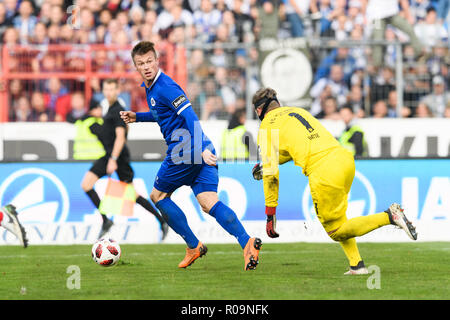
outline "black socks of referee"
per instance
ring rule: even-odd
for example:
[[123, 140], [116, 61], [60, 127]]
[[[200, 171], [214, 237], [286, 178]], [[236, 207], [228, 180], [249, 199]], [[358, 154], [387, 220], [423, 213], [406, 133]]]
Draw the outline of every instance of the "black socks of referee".
[[[158, 213], [157, 209], [146, 199], [143, 197], [139, 195], [136, 199], [136, 203], [140, 205], [155, 216], [162, 226], [165, 222], [165, 221], [162, 216]], [[100, 204], [100, 199], [97, 193], [94, 189], [92, 189], [86, 192], [86, 193], [96, 208], [99, 208]], [[105, 214], [101, 214], [103, 221], [105, 221], [108, 219]]]
[[[86, 192], [86, 193], [93, 203], [96, 208], [98, 209], [100, 205], [100, 199], [97, 193], [94, 189], [92, 189]], [[103, 214], [101, 214], [103, 221], [104, 222], [109, 219]]]
[[136, 199], [136, 202], [148, 211], [152, 213], [157, 218], [161, 225], [162, 225], [166, 222], [165, 221], [162, 216], [158, 213], [157, 209], [146, 199], [143, 197], [139, 195]]

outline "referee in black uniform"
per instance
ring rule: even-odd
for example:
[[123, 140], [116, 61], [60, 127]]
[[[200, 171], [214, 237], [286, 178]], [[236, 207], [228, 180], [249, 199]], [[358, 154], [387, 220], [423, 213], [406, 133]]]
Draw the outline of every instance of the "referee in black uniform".
[[[99, 208], [100, 204], [100, 199], [94, 188], [95, 183], [101, 178], [106, 175], [111, 175], [116, 171], [120, 180], [128, 183], [132, 183], [134, 176], [134, 172], [130, 164], [130, 152], [126, 145], [127, 133], [127, 126], [120, 117], [120, 112], [125, 110], [117, 100], [119, 93], [119, 85], [117, 79], [108, 79], [103, 82], [103, 93], [109, 105], [109, 109], [103, 118], [104, 122], [102, 126], [98, 125], [91, 126], [91, 131], [96, 135], [102, 143], [106, 152], [104, 156], [95, 161], [84, 177], [81, 186], [96, 207]], [[162, 237], [164, 239], [168, 230], [168, 225], [152, 204], [142, 196], [138, 195], [135, 201], [157, 218], [161, 225]], [[110, 229], [113, 223], [106, 215], [101, 214], [103, 221], [99, 237], [100, 239]]]

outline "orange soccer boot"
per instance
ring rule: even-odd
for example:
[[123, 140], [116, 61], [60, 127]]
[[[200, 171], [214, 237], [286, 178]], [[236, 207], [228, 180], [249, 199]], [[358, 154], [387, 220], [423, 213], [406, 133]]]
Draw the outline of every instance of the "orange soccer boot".
[[186, 254], [184, 259], [179, 263], [178, 267], [181, 268], [185, 268], [191, 265], [197, 259], [203, 256], [207, 253], [207, 247], [204, 245], [199, 241], [199, 242], [196, 248], [190, 249], [192, 248], [186, 248]]
[[259, 259], [258, 259], [260, 248], [261, 250], [262, 243], [261, 239], [257, 238], [250, 238], [246, 245], [244, 249], [244, 257], [245, 261], [244, 270], [254, 270], [258, 264], [259, 263]]

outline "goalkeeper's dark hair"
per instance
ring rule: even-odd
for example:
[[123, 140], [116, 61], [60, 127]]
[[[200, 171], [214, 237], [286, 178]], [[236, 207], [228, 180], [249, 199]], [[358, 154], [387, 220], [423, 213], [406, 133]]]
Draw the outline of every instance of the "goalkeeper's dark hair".
[[254, 95], [252, 101], [253, 106], [254, 104], [255, 109], [263, 106], [263, 103], [258, 103], [266, 99], [274, 99], [278, 98], [276, 96], [277, 94], [275, 90], [271, 88], [260, 88]]
[[270, 88], [260, 88], [254, 95], [252, 100], [252, 104], [253, 104], [255, 109], [260, 108], [262, 108], [261, 114], [259, 116], [260, 120], [262, 121], [265, 115], [265, 114], [271, 106], [276, 107], [280, 105], [276, 95], [276, 91], [274, 89]]
[[151, 51], [152, 52], [154, 53], [155, 57], [157, 57], [157, 54], [154, 43], [149, 41], [141, 41], [132, 48], [131, 55], [134, 62], [134, 57], [137, 55], [143, 55]]

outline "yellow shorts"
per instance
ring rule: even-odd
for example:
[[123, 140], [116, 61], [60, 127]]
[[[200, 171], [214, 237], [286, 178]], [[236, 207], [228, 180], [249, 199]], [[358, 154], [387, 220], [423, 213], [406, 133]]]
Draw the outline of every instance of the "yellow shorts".
[[353, 155], [345, 149], [339, 147], [330, 152], [320, 164], [309, 176], [309, 183], [312, 199], [316, 212], [318, 218], [327, 233], [329, 233], [337, 229], [347, 220], [346, 213], [348, 202], [348, 196], [355, 174], [355, 164]]

